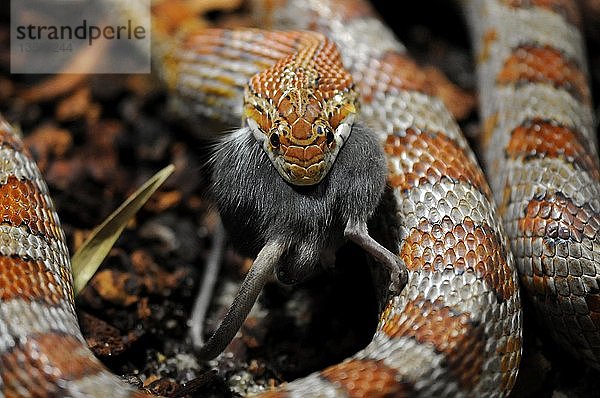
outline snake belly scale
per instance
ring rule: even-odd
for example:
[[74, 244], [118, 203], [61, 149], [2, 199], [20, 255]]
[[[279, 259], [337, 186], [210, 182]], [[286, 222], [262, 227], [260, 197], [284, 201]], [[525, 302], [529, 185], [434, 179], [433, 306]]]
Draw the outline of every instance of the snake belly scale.
[[[363, 2], [354, 1], [282, 2], [273, 10], [274, 20], [296, 21], [292, 29], [319, 29], [337, 45], [361, 101], [357, 117], [377, 133], [386, 154], [389, 170], [388, 183], [393, 200], [392, 213], [375, 215], [399, 221], [393, 250], [408, 267], [408, 283], [399, 295], [383, 296], [384, 304], [376, 334], [369, 345], [346, 361], [264, 393], [264, 396], [323, 396], [356, 397], [399, 396], [507, 396], [515, 381], [521, 353], [521, 307], [515, 268], [507, 239], [492, 202], [492, 194], [470, 148], [443, 102], [434, 96], [434, 89], [403, 48]], [[2, 121], [2, 193], [9, 204], [4, 210], [0, 234], [0, 394], [8, 397], [60, 395], [83, 396], [128, 396], [142, 394], [117, 380], [89, 352], [78, 328], [74, 310], [70, 267], [64, 237], [42, 178], [11, 127]], [[164, 81], [190, 112], [239, 121], [247, 82], [255, 75], [298, 51], [301, 42], [295, 34], [250, 30], [189, 30], [173, 50], [162, 57]], [[344, 101], [340, 102], [341, 117], [327, 120], [333, 127], [354, 110]]]

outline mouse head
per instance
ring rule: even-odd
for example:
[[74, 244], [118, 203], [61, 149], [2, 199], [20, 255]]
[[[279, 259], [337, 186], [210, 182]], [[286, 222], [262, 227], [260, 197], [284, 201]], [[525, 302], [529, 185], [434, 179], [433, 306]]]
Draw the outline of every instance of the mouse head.
[[343, 69], [339, 55], [334, 44], [319, 35], [320, 40], [281, 60], [270, 68], [252, 77], [245, 90], [244, 107], [244, 116], [247, 124], [277, 170], [286, 181], [295, 185], [311, 185], [319, 183], [329, 172], [341, 148], [348, 137], [357, 111], [357, 97], [350, 74]]

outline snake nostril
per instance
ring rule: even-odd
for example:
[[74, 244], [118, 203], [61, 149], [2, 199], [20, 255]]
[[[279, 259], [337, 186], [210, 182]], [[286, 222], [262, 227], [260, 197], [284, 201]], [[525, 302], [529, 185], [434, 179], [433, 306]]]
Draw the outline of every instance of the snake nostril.
[[273, 147], [277, 149], [280, 145], [280, 141], [279, 134], [276, 132], [275, 132], [271, 134], [269, 138], [270, 143]]

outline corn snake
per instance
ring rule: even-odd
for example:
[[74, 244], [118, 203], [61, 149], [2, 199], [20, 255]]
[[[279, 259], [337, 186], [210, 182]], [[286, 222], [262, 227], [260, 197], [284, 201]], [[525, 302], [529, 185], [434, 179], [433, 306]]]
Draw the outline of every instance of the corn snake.
[[[441, 244], [436, 238], [436, 234], [440, 233], [439, 227], [443, 233], [450, 231], [459, 234], [466, 234], [481, 238], [478, 245], [485, 247], [493, 247], [492, 252], [503, 252], [499, 249], [505, 244], [502, 239], [494, 235], [494, 231], [502, 231], [494, 216], [488, 215], [494, 213], [489, 204], [485, 205], [491, 194], [486, 186], [482, 176], [476, 165], [465, 172], [464, 166], [474, 161], [474, 157], [466, 147], [466, 143], [447, 114], [439, 101], [431, 101], [423, 91], [423, 87], [412, 87], [408, 90], [401, 85], [407, 81], [411, 83], [407, 77], [404, 82], [400, 82], [394, 89], [403, 93], [402, 101], [408, 104], [407, 115], [415, 115], [411, 121], [400, 120], [400, 126], [377, 126], [383, 131], [397, 129], [405, 131], [405, 135], [391, 136], [386, 139], [386, 148], [391, 159], [406, 151], [414, 158], [404, 159], [395, 164], [397, 170], [411, 169], [410, 163], [414, 172], [406, 177], [401, 172], [397, 172], [394, 176], [395, 183], [404, 190], [415, 189], [429, 183], [436, 187], [436, 178], [444, 179], [438, 175], [449, 176], [453, 184], [457, 182], [470, 184], [478, 188], [475, 193], [464, 187], [460, 188], [453, 185], [452, 191], [462, 193], [463, 197], [474, 198], [468, 200], [479, 203], [479, 207], [464, 212], [472, 217], [459, 216], [463, 222], [462, 229], [451, 223], [456, 223], [455, 215], [449, 211], [446, 218], [440, 216], [443, 221], [428, 230], [426, 226], [419, 224], [424, 229], [404, 227], [404, 234], [411, 243], [410, 247], [405, 244], [406, 258], [424, 258], [426, 254], [414, 253], [420, 248], [420, 242], [431, 241]], [[418, 386], [414, 386], [408, 381], [398, 387], [393, 380], [398, 377], [391, 371], [402, 362], [411, 362], [401, 358], [397, 361], [390, 360], [392, 364], [388, 368], [379, 361], [371, 361], [378, 356], [387, 356], [394, 352], [400, 353], [403, 348], [385, 342], [386, 335], [392, 334], [405, 337], [412, 342], [416, 341], [435, 347], [434, 351], [424, 354], [436, 359], [436, 364], [444, 363], [440, 353], [447, 353], [442, 348], [445, 343], [428, 340], [428, 332], [412, 334], [399, 326], [395, 329], [382, 323], [379, 335], [370, 346], [355, 359], [339, 366], [328, 369], [321, 375], [291, 384], [290, 389], [297, 388], [301, 391], [308, 391], [301, 388], [322, 388], [322, 391], [336, 391], [327, 389], [332, 387], [328, 385], [328, 381], [337, 381], [343, 385], [343, 381], [337, 380], [343, 376], [348, 383], [368, 388], [367, 383], [361, 381], [365, 379], [370, 380], [369, 371], [374, 375], [381, 375], [381, 384], [377, 387], [384, 386], [394, 392], [419, 392], [425, 395], [436, 392], [450, 394], [456, 393], [460, 388], [470, 385], [479, 385], [477, 379], [478, 374], [468, 373], [455, 379], [460, 379], [459, 386], [450, 382], [446, 382], [441, 385], [425, 381], [423, 374], [419, 376], [414, 376], [419, 382]], [[456, 328], [465, 321], [460, 315], [465, 315], [464, 311], [450, 311], [447, 306], [436, 307], [437, 303], [429, 297], [419, 297], [419, 292], [436, 290], [436, 285], [425, 287], [426, 282], [413, 280], [411, 289], [406, 289], [406, 295], [410, 291], [412, 301], [400, 296], [385, 314], [385, 319], [395, 319], [397, 325], [403, 325], [403, 321], [418, 325], [420, 317], [425, 313], [434, 313], [439, 310], [440, 319], [454, 319]], [[420, 197], [416, 192], [411, 193], [415, 199], [413, 214], [409, 210], [407, 225], [412, 221], [415, 226], [426, 213], [419, 206], [423, 199], [431, 201], [438, 199], [436, 189], [432, 188]], [[513, 287], [502, 288], [487, 290], [496, 292], [497, 300], [506, 299], [513, 300], [512, 305], [518, 306], [518, 299], [511, 295]], [[429, 153], [437, 151], [435, 159], [443, 158], [452, 159], [449, 166], [439, 167], [438, 164], [423, 171], [423, 167], [431, 159]], [[515, 368], [518, 361], [519, 341], [511, 341], [509, 350], [512, 354], [507, 361]], [[502, 385], [507, 389], [514, 381], [516, 369], [503, 379]], [[513, 330], [519, 329], [519, 317], [515, 311], [511, 322], [507, 322]], [[468, 359], [459, 359], [453, 364], [454, 368], [453, 375], [459, 375], [462, 364]], [[430, 121], [426, 118], [424, 109], [430, 106], [438, 112]], [[384, 98], [377, 109], [393, 109], [395, 105], [390, 108], [385, 106], [394, 100]], [[391, 57], [391, 61], [385, 66], [406, 62], [407, 59]], [[487, 331], [475, 330], [470, 336], [477, 336], [486, 335]], [[447, 198], [448, 203], [461, 203], [460, 194], [458, 198]], [[477, 338], [470, 337], [468, 345], [477, 347]], [[414, 267], [436, 267], [426, 261]], [[440, 134], [445, 126], [452, 126], [447, 134]], [[463, 279], [460, 283], [464, 286], [468, 286], [471, 280]], [[453, 347], [461, 346], [462, 342], [450, 344], [449, 352]], [[361, 388], [357, 387], [353, 394], [361, 394]], [[442, 252], [452, 257], [450, 250], [446, 249]], [[446, 188], [438, 180], [438, 189]], [[413, 343], [413, 349], [423, 349], [418, 345]], [[410, 109], [411, 103], [416, 103], [415, 109]], [[385, 120], [392, 120], [391, 116], [387, 114]], [[368, 76], [363, 76], [364, 81], [369, 81]], [[407, 306], [413, 310], [401, 310]], [[500, 256], [507, 258], [508, 254], [504, 253]], [[444, 328], [449, 325], [444, 324], [438, 326]], [[502, 272], [509, 274], [511, 269]], [[388, 351], [379, 351], [384, 347]], [[493, 280], [495, 276], [487, 275]], [[401, 53], [396, 45], [395, 50]], [[477, 363], [484, 368], [484, 364]], [[375, 96], [375, 100], [381, 100]], [[410, 347], [409, 343], [404, 347]], [[482, 274], [490, 271], [485, 270]]]

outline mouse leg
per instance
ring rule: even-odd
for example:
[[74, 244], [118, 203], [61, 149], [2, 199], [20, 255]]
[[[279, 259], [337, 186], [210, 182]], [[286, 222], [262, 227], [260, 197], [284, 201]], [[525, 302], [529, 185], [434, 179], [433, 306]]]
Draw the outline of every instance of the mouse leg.
[[372, 256], [379, 262], [386, 267], [390, 274], [391, 283], [390, 284], [390, 290], [394, 293], [399, 293], [407, 282], [408, 276], [406, 266], [402, 260], [371, 237], [368, 232], [368, 228], [366, 222], [349, 220], [344, 231], [344, 235], [350, 240], [355, 243]]
[[288, 247], [279, 241], [268, 241], [258, 254], [230, 307], [230, 308], [218, 328], [204, 345], [197, 347], [199, 356], [204, 360], [212, 359], [219, 355], [227, 346], [238, 332], [247, 316], [257, 299], [259, 294], [268, 280], [273, 276], [275, 266], [286, 249]]
[[218, 224], [215, 229], [209, 256], [206, 263], [204, 275], [193, 307], [192, 314], [188, 323], [190, 329], [189, 333], [193, 346], [197, 348], [201, 347], [203, 344], [204, 325], [209, 306], [213, 297], [216, 283], [223, 258], [226, 236], [224, 227], [219, 217]]

